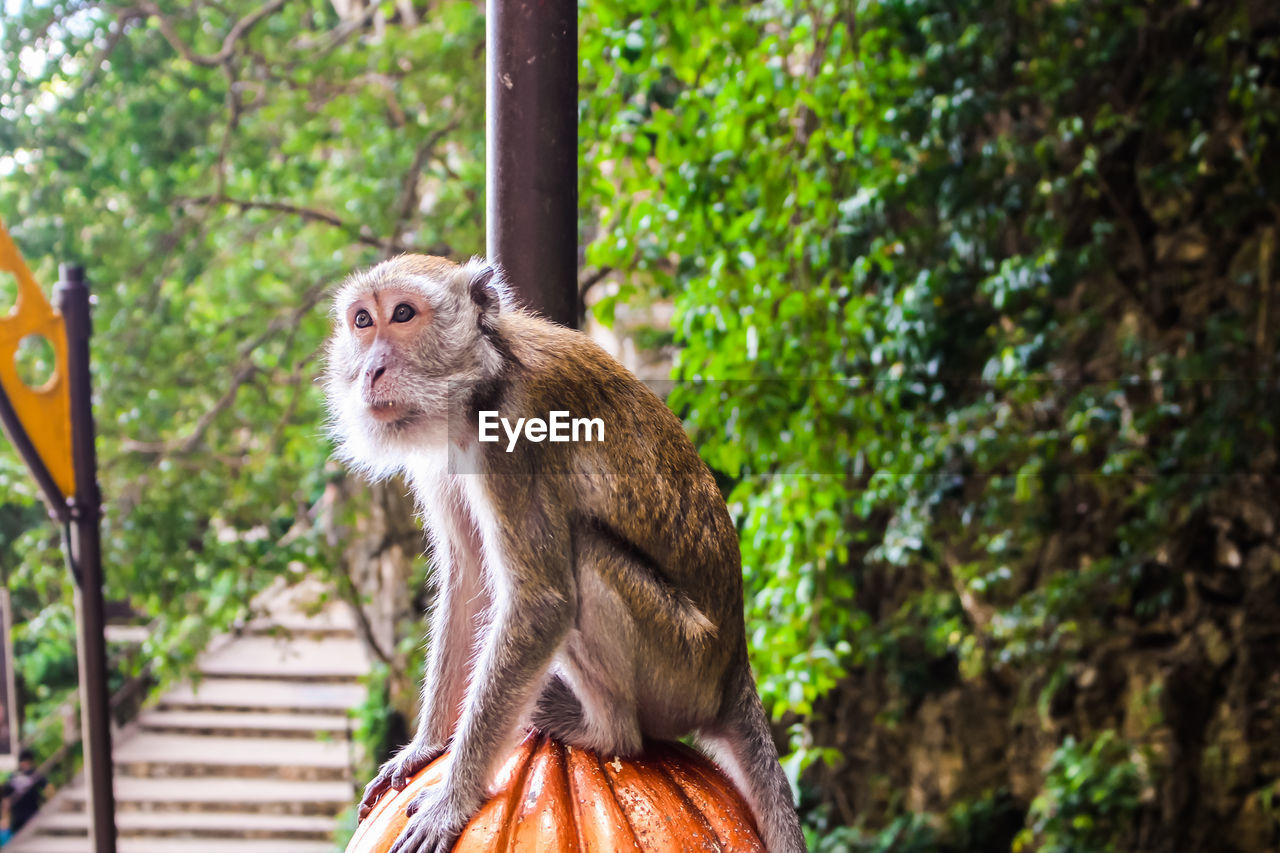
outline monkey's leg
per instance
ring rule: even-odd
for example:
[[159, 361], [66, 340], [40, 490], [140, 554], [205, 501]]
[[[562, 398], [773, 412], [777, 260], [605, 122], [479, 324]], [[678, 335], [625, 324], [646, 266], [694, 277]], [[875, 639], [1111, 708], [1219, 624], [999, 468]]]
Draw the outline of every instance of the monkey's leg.
[[623, 756], [639, 752], [644, 736], [675, 739], [714, 719], [721, 704], [722, 677], [733, 654], [732, 647], [716, 641], [716, 629], [709, 619], [664, 577], [663, 571], [621, 536], [597, 524], [586, 524], [574, 530], [580, 592], [578, 622], [555, 666], [583, 707], [584, 726], [577, 738], [578, 745]]
[[532, 719], [535, 726], [565, 743], [609, 755], [635, 755], [643, 747], [635, 696], [634, 634], [633, 619], [625, 602], [600, 578], [601, 562], [617, 557], [589, 544], [577, 544], [579, 589], [578, 621], [551, 666], [551, 674], [542, 691]]
[[805, 841], [793, 804], [790, 785], [781, 766], [770, 728], [743, 649], [742, 660], [730, 682], [720, 714], [715, 723], [700, 730], [699, 741], [733, 780], [752, 810], [766, 848], [772, 853], [804, 853]]

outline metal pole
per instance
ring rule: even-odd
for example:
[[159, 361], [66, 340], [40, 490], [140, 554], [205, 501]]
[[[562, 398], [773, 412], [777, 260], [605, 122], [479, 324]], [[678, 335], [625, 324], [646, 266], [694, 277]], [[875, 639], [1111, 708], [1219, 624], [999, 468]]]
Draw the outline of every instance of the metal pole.
[[577, 257], [577, 0], [487, 0], [487, 55], [486, 210], [488, 255], [504, 267], [511, 285], [523, 302], [556, 322], [572, 327], [578, 324]]
[[81, 266], [60, 265], [60, 281], [55, 295], [66, 326], [68, 348], [67, 365], [76, 495], [70, 502], [72, 533], [68, 558], [77, 581], [76, 600], [82, 731], [94, 853], [116, 853], [115, 811], [104, 624], [103, 578], [100, 545], [101, 498], [96, 475], [96, 458], [89, 361], [89, 342], [91, 330], [89, 294]]

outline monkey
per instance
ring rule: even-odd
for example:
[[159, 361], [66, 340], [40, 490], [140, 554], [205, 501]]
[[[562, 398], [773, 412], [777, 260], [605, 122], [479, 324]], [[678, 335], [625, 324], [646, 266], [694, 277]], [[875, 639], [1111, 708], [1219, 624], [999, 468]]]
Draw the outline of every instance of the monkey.
[[[581, 332], [559, 326], [518, 305], [499, 266], [476, 257], [462, 264], [434, 256], [401, 255], [349, 276], [335, 291], [323, 382], [336, 456], [371, 479], [403, 474], [416, 500], [431, 549], [433, 596], [418, 728], [412, 740], [382, 766], [363, 794], [357, 818], [448, 749], [452, 755], [443, 784], [425, 790], [408, 804], [409, 820], [391, 853], [447, 851], [483, 802], [500, 765], [530, 725], [566, 744], [606, 755], [635, 756], [647, 738], [672, 739], [691, 734], [741, 791], [770, 853], [803, 852], [804, 837], [747, 657], [740, 550], [736, 529], [718, 486], [675, 415], [659, 397]], [[566, 411], [604, 423], [603, 441], [541, 441], [527, 429], [523, 441], [482, 441], [478, 423], [484, 411], [515, 421]]]

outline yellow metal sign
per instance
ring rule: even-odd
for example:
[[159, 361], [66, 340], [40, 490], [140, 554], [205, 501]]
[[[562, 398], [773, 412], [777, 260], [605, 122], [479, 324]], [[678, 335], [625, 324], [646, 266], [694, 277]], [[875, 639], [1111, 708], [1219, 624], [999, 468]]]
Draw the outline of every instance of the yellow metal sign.
[[[67, 341], [62, 317], [53, 308], [32, 275], [4, 226], [0, 221], [0, 273], [11, 273], [17, 283], [17, 300], [7, 315], [0, 315], [0, 387], [9, 399], [29, 439], [58, 487], [66, 498], [74, 497], [74, 483], [68, 382], [66, 377]], [[40, 387], [31, 388], [18, 375], [16, 359], [19, 345], [23, 339], [33, 335], [43, 337], [51, 344], [55, 355], [55, 369], [48, 381]]]

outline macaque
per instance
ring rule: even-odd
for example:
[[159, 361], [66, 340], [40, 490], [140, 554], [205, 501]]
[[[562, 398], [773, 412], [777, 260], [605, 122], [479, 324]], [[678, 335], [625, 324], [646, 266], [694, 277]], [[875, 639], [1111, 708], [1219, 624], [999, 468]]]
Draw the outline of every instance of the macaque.
[[[336, 293], [324, 381], [338, 456], [373, 479], [402, 473], [412, 487], [431, 543], [435, 593], [419, 722], [414, 739], [381, 768], [364, 793], [358, 817], [448, 749], [453, 753], [444, 784], [420, 794], [409, 806], [410, 820], [391, 853], [446, 851], [489, 795], [498, 767], [530, 725], [568, 744], [606, 756], [639, 754], [645, 738], [674, 739], [691, 733], [743, 793], [770, 853], [802, 852], [804, 837], [748, 662], [737, 532], [716, 484], [674, 415], [660, 399], [585, 336], [516, 307], [497, 266], [475, 259], [460, 266], [442, 258], [408, 255], [352, 275]], [[579, 420], [591, 429], [591, 440], [552, 440], [534, 419]], [[522, 437], [482, 435], [482, 413], [488, 427], [527, 419]]]

